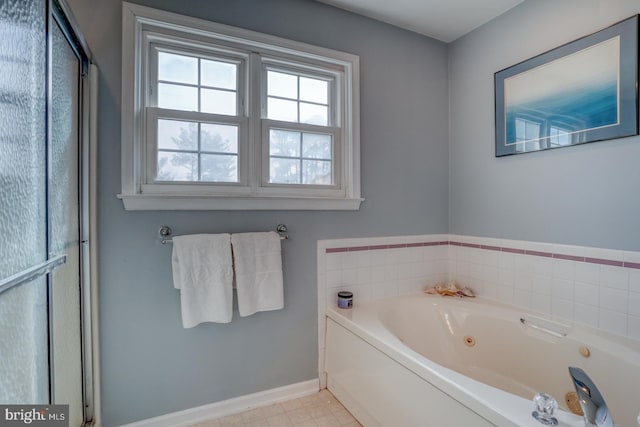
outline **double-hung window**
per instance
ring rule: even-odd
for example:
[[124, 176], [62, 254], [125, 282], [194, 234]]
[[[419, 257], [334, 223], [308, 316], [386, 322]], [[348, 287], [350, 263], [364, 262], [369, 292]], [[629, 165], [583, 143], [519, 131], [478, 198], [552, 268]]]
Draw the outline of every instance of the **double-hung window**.
[[360, 203], [359, 152], [358, 60], [356, 56], [131, 4], [123, 3], [124, 24], [123, 45], [122, 192], [119, 196], [127, 209], [357, 209]]
[[192, 183], [239, 184], [245, 166], [240, 164], [240, 143], [247, 132], [247, 118], [242, 110], [244, 91], [238, 80], [243, 76], [246, 59], [240, 54], [234, 55], [200, 49], [175, 49], [172, 45], [153, 44], [149, 45], [149, 78], [146, 113], [146, 184], [152, 192], [154, 185], [164, 183], [178, 184]]

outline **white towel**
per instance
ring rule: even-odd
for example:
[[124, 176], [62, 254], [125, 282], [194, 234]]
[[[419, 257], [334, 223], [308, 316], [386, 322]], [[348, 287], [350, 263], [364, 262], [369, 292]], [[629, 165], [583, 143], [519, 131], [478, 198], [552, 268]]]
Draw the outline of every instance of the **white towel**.
[[230, 243], [230, 234], [197, 234], [173, 237], [172, 264], [174, 287], [181, 291], [181, 307], [183, 327], [190, 328], [204, 322], [228, 323], [232, 320], [233, 281], [232, 258]]
[[261, 233], [246, 233], [232, 234], [231, 238], [233, 251], [236, 284], [238, 299], [239, 315], [245, 317], [260, 311], [268, 311], [282, 309], [284, 306], [282, 266], [280, 236], [274, 232], [263, 232]]

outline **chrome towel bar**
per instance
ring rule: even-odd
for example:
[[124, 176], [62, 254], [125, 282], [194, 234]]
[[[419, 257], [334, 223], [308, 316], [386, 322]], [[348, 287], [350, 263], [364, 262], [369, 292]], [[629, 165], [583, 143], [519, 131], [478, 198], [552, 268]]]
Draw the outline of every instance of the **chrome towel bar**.
[[[173, 232], [170, 226], [164, 225], [160, 227], [158, 233], [161, 239], [160, 242], [164, 245], [168, 244], [173, 243], [171, 237]], [[280, 235], [281, 240], [285, 240], [289, 239], [287, 226], [284, 224], [278, 224], [276, 228], [276, 232]]]

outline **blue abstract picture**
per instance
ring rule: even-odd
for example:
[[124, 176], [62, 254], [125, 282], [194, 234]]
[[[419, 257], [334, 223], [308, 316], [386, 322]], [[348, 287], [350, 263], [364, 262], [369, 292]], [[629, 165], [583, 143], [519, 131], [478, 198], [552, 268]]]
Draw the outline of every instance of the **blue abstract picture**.
[[[618, 124], [619, 98], [618, 90], [620, 42], [618, 36], [599, 44], [540, 66], [512, 77], [505, 79], [506, 132], [507, 144], [526, 144], [535, 143], [550, 136], [546, 130], [552, 128], [565, 137], [548, 143], [566, 144], [574, 140], [576, 132]], [[531, 124], [537, 124], [537, 131], [531, 131]], [[522, 123], [530, 125], [523, 127]]]
[[635, 16], [616, 25], [504, 70], [496, 73], [496, 155], [500, 156], [567, 146], [593, 141], [633, 135], [638, 134], [637, 89], [638, 16]]

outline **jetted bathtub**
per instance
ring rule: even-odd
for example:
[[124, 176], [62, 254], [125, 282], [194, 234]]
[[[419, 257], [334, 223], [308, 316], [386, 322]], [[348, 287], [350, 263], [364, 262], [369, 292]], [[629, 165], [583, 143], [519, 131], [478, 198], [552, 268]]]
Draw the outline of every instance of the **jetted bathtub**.
[[358, 303], [351, 309], [327, 308], [325, 368], [328, 387], [364, 426], [415, 427], [472, 427], [497, 426], [539, 427], [543, 425], [531, 417], [535, 392], [546, 392], [556, 398], [561, 408], [556, 414], [561, 426], [584, 426], [583, 417], [570, 413], [564, 395], [574, 391], [568, 371], [569, 366], [580, 367], [592, 378], [604, 397], [617, 426], [635, 427], [640, 405], [640, 343], [585, 327], [560, 323], [516, 308], [480, 298], [462, 299], [429, 295], [415, 295]]

